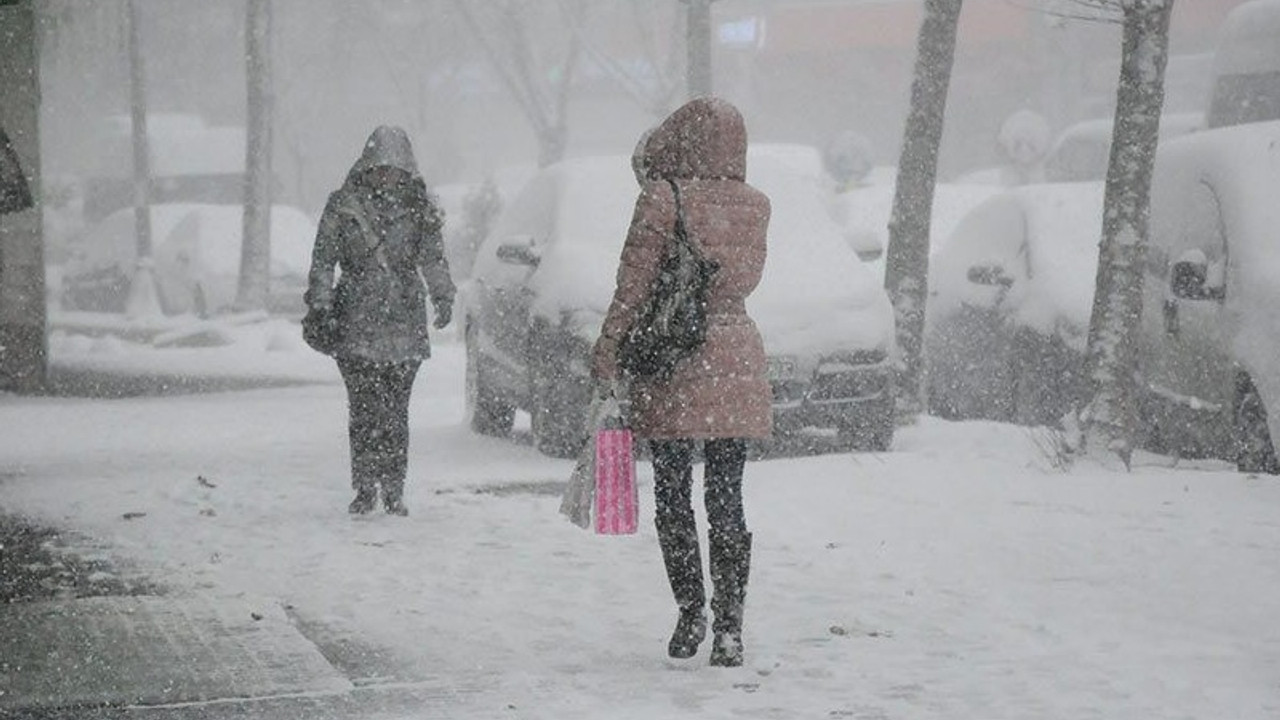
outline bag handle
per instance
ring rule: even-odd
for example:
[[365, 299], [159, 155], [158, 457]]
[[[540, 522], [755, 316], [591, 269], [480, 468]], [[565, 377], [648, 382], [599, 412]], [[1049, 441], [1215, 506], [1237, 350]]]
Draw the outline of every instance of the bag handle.
[[680, 188], [674, 179], [668, 178], [667, 181], [672, 189], [674, 197], [676, 213], [676, 220], [674, 229], [674, 233], [677, 240], [685, 243], [692, 247], [693, 245], [689, 237]]
[[667, 182], [671, 186], [674, 196], [676, 211], [676, 219], [674, 229], [674, 235], [677, 241], [685, 244], [700, 261], [708, 263], [713, 267], [713, 272], [719, 269], [719, 263], [708, 259], [702, 247], [694, 241], [688, 231], [684, 205], [682, 201], [682, 192], [673, 178], [667, 178]]
[[674, 195], [676, 210], [676, 220], [674, 230], [674, 235], [678, 242], [683, 242], [700, 262], [704, 263], [710, 267], [712, 273], [718, 272], [720, 265], [717, 261], [707, 258], [705, 251], [689, 234], [687, 224], [681, 190], [673, 178], [666, 178], [671, 187]]

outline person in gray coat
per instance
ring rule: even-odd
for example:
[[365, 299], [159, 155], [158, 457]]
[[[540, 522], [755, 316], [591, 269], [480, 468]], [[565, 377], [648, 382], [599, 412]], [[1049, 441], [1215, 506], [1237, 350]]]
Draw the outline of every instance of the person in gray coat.
[[426, 302], [429, 293], [438, 329], [449, 324], [455, 292], [442, 242], [443, 214], [419, 172], [408, 135], [400, 128], [381, 126], [372, 133], [342, 187], [330, 195], [319, 224], [305, 298], [309, 313], [328, 319], [334, 337], [326, 352], [335, 358], [347, 389], [352, 483], [356, 494], [348, 509], [353, 514], [366, 514], [375, 507], [380, 486], [384, 508], [391, 515], [408, 515], [403, 500], [408, 444], [408, 407], [412, 386], [421, 362], [430, 356]]

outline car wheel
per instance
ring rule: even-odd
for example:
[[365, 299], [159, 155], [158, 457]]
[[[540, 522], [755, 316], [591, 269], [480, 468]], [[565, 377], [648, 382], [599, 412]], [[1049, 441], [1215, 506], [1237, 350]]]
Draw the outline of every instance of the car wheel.
[[1237, 382], [1237, 394], [1234, 411], [1235, 460], [1239, 471], [1251, 473], [1280, 474], [1280, 464], [1277, 460], [1267, 421], [1267, 412], [1262, 400], [1252, 382], [1246, 375], [1241, 375]]
[[466, 364], [465, 374], [466, 384], [466, 405], [470, 428], [475, 433], [491, 436], [505, 436], [510, 434], [514, 423], [515, 407], [498, 399], [484, 383], [480, 370], [480, 354], [474, 328], [469, 323], [465, 334]]
[[535, 447], [545, 455], [558, 458], [576, 458], [588, 438], [586, 426], [586, 399], [574, 380], [554, 377], [540, 377], [537, 382], [534, 405], [531, 415], [531, 426]]
[[894, 404], [890, 396], [885, 400], [865, 407], [863, 412], [855, 416], [842, 419], [837, 429], [841, 446], [860, 452], [888, 452], [891, 448], [895, 429], [894, 414]]

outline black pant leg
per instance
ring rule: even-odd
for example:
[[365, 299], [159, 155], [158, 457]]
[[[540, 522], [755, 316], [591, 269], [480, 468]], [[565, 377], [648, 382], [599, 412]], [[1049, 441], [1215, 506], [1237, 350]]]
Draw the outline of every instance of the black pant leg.
[[717, 439], [707, 441], [704, 446], [705, 464], [705, 488], [704, 501], [712, 536], [737, 537], [747, 533], [742, 491], [742, 484], [747, 452], [746, 442], [741, 439]]
[[669, 581], [677, 604], [681, 609], [700, 609], [705, 603], [705, 592], [697, 526], [692, 504], [692, 474], [693, 442], [685, 440], [651, 441], [655, 478], [655, 521]]
[[710, 567], [713, 589], [711, 604], [714, 615], [713, 626], [718, 633], [741, 633], [745, 595], [750, 562], [751, 536], [747, 529], [743, 505], [742, 483], [746, 457], [746, 442], [739, 439], [710, 440], [706, 444], [705, 502], [710, 527], [709, 534]]
[[385, 494], [395, 499], [401, 497], [407, 472], [409, 432], [408, 414], [412, 388], [421, 363], [415, 361], [388, 365], [383, 371], [384, 405], [383, 423], [385, 432], [381, 450], [384, 463], [382, 481]]
[[379, 403], [378, 390], [380, 383], [375, 365], [366, 361], [352, 358], [338, 359], [338, 366], [347, 390], [349, 422], [348, 427], [352, 484], [355, 489], [372, 489], [378, 481], [378, 471], [374, 458], [377, 448], [378, 407]]

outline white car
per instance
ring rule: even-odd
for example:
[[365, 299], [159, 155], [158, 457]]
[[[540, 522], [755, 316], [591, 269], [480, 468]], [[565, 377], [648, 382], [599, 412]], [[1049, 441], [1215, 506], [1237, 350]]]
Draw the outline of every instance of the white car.
[[[472, 429], [495, 436], [510, 431], [516, 409], [530, 412], [536, 445], [548, 454], [571, 455], [580, 450], [588, 392], [588, 356], [612, 296], [619, 258], [639, 189], [627, 155], [569, 159], [543, 170], [512, 201], [481, 248], [462, 302], [468, 365], [468, 396]], [[848, 248], [825, 203], [816, 150], [795, 146], [757, 146], [748, 150], [748, 181], [771, 198], [773, 213], [768, 236], [769, 252], [761, 285], [748, 300], [748, 309], [760, 328], [769, 357], [775, 416], [780, 433], [807, 426], [835, 428], [857, 447], [884, 450], [891, 444], [894, 426], [889, 354], [893, 341], [893, 312], [878, 279]]]
[[[1110, 157], [1110, 150], [1114, 124], [1112, 118], [1099, 118], [1080, 122], [1068, 127], [1059, 134], [1044, 161], [1045, 182], [1056, 183], [1099, 181], [1105, 180]], [[1160, 141], [1164, 142], [1203, 129], [1205, 121], [1202, 113], [1187, 112], [1183, 113], [1170, 113], [1162, 115], [1160, 125]]]
[[[1074, 124], [1058, 136], [1045, 163], [1046, 182], [1009, 187], [971, 208], [931, 257], [925, 345], [928, 405], [932, 413], [952, 419], [990, 419], [1032, 425], [1057, 425], [1076, 402], [1095, 285], [1112, 122], [1100, 119]], [[1200, 130], [1203, 115], [1194, 113], [1164, 115], [1161, 122], [1161, 144]]]
[[1152, 449], [1185, 456], [1207, 455], [1232, 460], [1244, 471], [1280, 472], [1273, 447], [1280, 438], [1280, 293], [1280, 203], [1280, 120], [1207, 131], [1169, 146], [1159, 154], [1152, 201], [1152, 231], [1144, 287], [1143, 322], [1139, 363], [1147, 442]]
[[[896, 172], [891, 168], [883, 168], [872, 174], [865, 183], [835, 194], [832, 201], [833, 215], [842, 226], [847, 242], [862, 259], [870, 264], [880, 278], [884, 278], [885, 262], [884, 255], [888, 245], [888, 229], [895, 193]], [[931, 217], [930, 239], [932, 251], [936, 251], [951, 234], [958, 223], [969, 210], [1002, 190], [999, 186], [976, 183], [938, 183], [935, 188]]]
[[[230, 308], [235, 299], [239, 278], [242, 230], [242, 208], [238, 205], [162, 204], [151, 206], [154, 278], [162, 310], [169, 315], [193, 313], [204, 317]], [[61, 305], [66, 310], [123, 312], [137, 266], [137, 240], [134, 209], [118, 210], [87, 231], [82, 239], [73, 247], [63, 272]], [[316, 229], [314, 221], [302, 210], [281, 204], [272, 207], [269, 311], [300, 314]]]
[[1241, 471], [1280, 473], [1275, 448], [1280, 439], [1280, 313], [1280, 251], [1280, 98], [1280, 0], [1257, 0], [1239, 5], [1227, 18], [1214, 55], [1212, 91], [1205, 131], [1168, 144], [1157, 156], [1152, 193], [1151, 239], [1146, 270], [1139, 367], [1147, 444], [1153, 449], [1179, 455], [1207, 455], [1235, 461]]
[[931, 259], [925, 339], [925, 356], [928, 404], [932, 413], [949, 418], [979, 418], [1033, 424], [1055, 424], [1073, 401], [1089, 322], [1102, 224], [1103, 184], [1095, 182], [1020, 186], [996, 196], [971, 211]]

